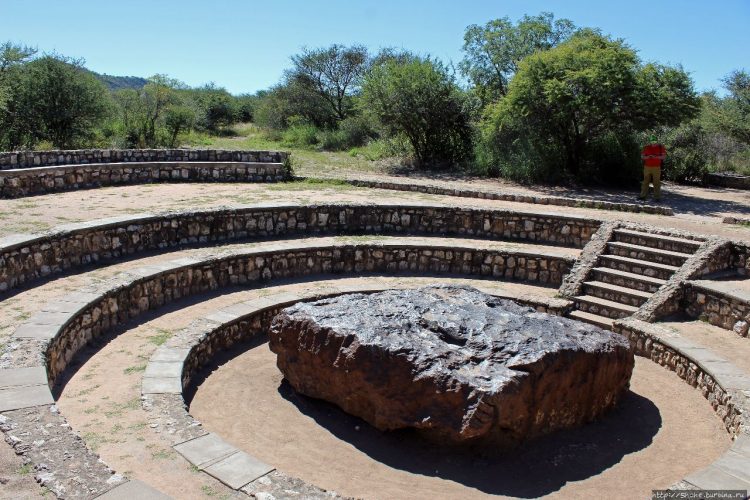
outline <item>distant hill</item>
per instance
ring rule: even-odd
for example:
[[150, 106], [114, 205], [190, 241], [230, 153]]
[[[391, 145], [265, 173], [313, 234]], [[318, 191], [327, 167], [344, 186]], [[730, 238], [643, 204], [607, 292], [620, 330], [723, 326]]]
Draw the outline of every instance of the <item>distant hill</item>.
[[149, 81], [145, 78], [132, 76], [116, 76], [104, 74], [99, 74], [95, 72], [92, 72], [97, 78], [107, 85], [111, 91], [116, 91], [126, 89], [141, 89]]

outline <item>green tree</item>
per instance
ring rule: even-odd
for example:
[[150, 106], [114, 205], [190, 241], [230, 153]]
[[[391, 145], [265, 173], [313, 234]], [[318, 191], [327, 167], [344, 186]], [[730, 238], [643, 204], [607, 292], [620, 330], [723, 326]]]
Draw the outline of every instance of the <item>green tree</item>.
[[[503, 162], [504, 151], [525, 136], [526, 144], [541, 161], [547, 164], [549, 173], [555, 168], [576, 176], [585, 175], [592, 169], [596, 174], [598, 157], [594, 153], [603, 149], [611, 151], [619, 149], [621, 169], [632, 146], [624, 146], [634, 132], [665, 125], [675, 126], [698, 113], [700, 103], [689, 77], [682, 69], [653, 65], [641, 65], [634, 51], [619, 40], [613, 40], [593, 30], [581, 30], [565, 42], [547, 51], [536, 52], [522, 61], [504, 99], [489, 108], [482, 128], [485, 147], [495, 153], [492, 161]], [[604, 145], [613, 141], [620, 142], [613, 147]]]
[[287, 76], [287, 80], [305, 88], [319, 96], [326, 104], [337, 121], [345, 119], [352, 112], [353, 106], [351, 96], [356, 93], [367, 68], [368, 54], [366, 47], [357, 45], [350, 47], [334, 44], [327, 48], [313, 49], [303, 49], [302, 53], [292, 56], [293, 67]]
[[408, 60], [387, 60], [381, 64], [374, 66], [365, 79], [362, 91], [363, 108], [370, 111], [390, 135], [403, 134], [409, 139], [419, 167], [455, 165], [467, 159], [471, 149], [471, 132], [468, 117], [463, 108], [463, 96], [452, 75], [443, 64], [431, 59], [413, 56]]
[[291, 120], [297, 122], [302, 121], [313, 125], [319, 128], [334, 128], [337, 121], [332, 109], [328, 103], [316, 92], [301, 80], [296, 78], [291, 78], [287, 75], [284, 81], [260, 97], [256, 107], [254, 119], [261, 126], [275, 130], [281, 130], [287, 128]]
[[509, 81], [516, 72], [521, 60], [537, 51], [549, 49], [569, 38], [575, 29], [573, 22], [567, 19], [554, 20], [554, 15], [548, 12], [544, 12], [536, 16], [525, 16], [514, 25], [508, 17], [492, 20], [483, 26], [471, 25], [465, 30], [463, 50], [465, 55], [459, 66], [462, 72], [471, 82], [480, 98], [485, 104], [504, 96], [507, 92]]
[[165, 75], [153, 75], [141, 90], [129, 89], [121, 90], [115, 93], [115, 99], [119, 106], [119, 111], [124, 136], [129, 147], [155, 147], [164, 143], [166, 139], [161, 135], [166, 135], [166, 131], [163, 126], [165, 114], [171, 106], [177, 106], [182, 104], [182, 100], [177, 90], [186, 90], [185, 85], [177, 80], [169, 78]]
[[19, 94], [20, 74], [20, 67], [36, 54], [35, 49], [8, 41], [0, 45], [0, 149], [12, 149], [23, 143], [24, 130], [28, 129], [25, 123], [25, 117], [18, 112], [16, 103], [11, 100], [11, 96]]
[[237, 120], [245, 123], [253, 121], [255, 108], [259, 99], [258, 95], [246, 94], [241, 94], [235, 98], [236, 104]]
[[192, 98], [195, 102], [199, 111], [199, 123], [200, 127], [207, 131], [216, 132], [222, 128], [235, 123], [237, 119], [237, 110], [235, 98], [227, 91], [223, 88], [218, 87], [213, 84], [209, 84], [193, 90], [189, 92]]
[[25, 127], [29, 138], [34, 141], [47, 140], [58, 148], [69, 148], [84, 143], [93, 137], [96, 126], [100, 123], [107, 113], [109, 95], [105, 86], [93, 75], [84, 69], [80, 61], [57, 55], [47, 55], [25, 64], [22, 69], [16, 94], [11, 97], [17, 106], [17, 116], [24, 116], [26, 121]]
[[710, 119], [713, 125], [724, 133], [745, 144], [750, 146], [750, 74], [743, 70], [736, 70], [723, 79], [724, 86], [729, 93], [726, 97], [716, 100]]
[[174, 105], [167, 108], [164, 120], [166, 128], [169, 134], [169, 147], [178, 147], [178, 137], [180, 133], [189, 130], [194, 126], [196, 118], [196, 114], [194, 109], [185, 105]]

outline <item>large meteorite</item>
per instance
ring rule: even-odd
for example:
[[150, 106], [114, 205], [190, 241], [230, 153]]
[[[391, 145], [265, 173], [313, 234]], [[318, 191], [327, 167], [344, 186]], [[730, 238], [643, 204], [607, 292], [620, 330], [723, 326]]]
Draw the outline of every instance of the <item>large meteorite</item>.
[[625, 337], [592, 326], [536, 311], [508, 300], [496, 298], [469, 287], [432, 286], [414, 290], [394, 290], [371, 294], [352, 294], [310, 303], [299, 303], [280, 312], [272, 322], [269, 348], [278, 355], [277, 365], [296, 392], [329, 401], [381, 430], [415, 428], [441, 439], [457, 442], [483, 442], [510, 447], [528, 438], [588, 422], [614, 407], [628, 387], [635, 360]]

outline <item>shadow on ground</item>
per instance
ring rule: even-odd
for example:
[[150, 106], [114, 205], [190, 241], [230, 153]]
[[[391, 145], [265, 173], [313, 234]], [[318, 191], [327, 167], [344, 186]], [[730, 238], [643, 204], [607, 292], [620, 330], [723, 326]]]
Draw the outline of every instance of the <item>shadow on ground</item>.
[[434, 443], [422, 439], [413, 431], [381, 432], [359, 419], [345, 413], [336, 406], [297, 394], [285, 380], [278, 390], [281, 396], [338, 438], [349, 443], [372, 458], [391, 467], [415, 474], [445, 478], [490, 494], [534, 498], [555, 492], [569, 482], [582, 480], [599, 474], [621, 461], [624, 456], [649, 446], [662, 424], [660, 412], [650, 400], [632, 392], [627, 393], [619, 407], [602, 419], [580, 428], [561, 432], [535, 440], [518, 449], [502, 454], [479, 454], [440, 448]]

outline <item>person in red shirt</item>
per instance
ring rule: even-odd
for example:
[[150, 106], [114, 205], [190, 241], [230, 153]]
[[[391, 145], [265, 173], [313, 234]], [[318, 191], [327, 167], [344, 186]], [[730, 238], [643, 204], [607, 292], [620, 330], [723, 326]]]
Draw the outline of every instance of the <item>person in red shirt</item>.
[[655, 201], [660, 201], [660, 186], [661, 168], [666, 156], [666, 148], [661, 144], [657, 142], [656, 136], [652, 135], [650, 138], [650, 143], [645, 146], [642, 151], [641, 156], [644, 168], [644, 174], [639, 200], [645, 200], [648, 194], [649, 188], [649, 184], [653, 183], [654, 191], [653, 197]]

